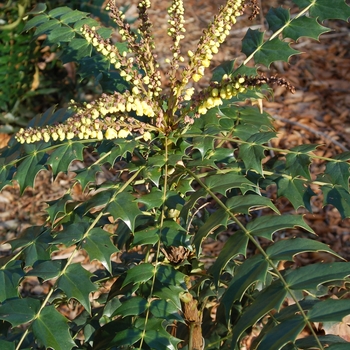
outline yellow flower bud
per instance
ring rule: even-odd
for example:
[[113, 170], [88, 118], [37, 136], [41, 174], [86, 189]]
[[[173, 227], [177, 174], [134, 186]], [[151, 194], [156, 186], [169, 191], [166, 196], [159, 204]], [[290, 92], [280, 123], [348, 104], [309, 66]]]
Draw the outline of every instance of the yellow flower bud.
[[118, 134], [118, 137], [121, 138], [126, 138], [130, 133], [129, 131], [125, 129], [121, 129]]
[[144, 132], [143, 136], [142, 134], [144, 141], [148, 142], [147, 141], [151, 140], [152, 136], [150, 132], [146, 131], [147, 132]]
[[106, 130], [105, 137], [108, 141], [109, 140], [113, 139], [118, 138], [118, 133], [115, 129], [109, 128]]

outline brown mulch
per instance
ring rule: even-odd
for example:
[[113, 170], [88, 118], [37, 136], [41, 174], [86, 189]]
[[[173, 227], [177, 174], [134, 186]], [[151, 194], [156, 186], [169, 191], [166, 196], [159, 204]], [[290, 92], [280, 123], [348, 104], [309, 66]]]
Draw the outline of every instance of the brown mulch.
[[[299, 56], [294, 56], [289, 63], [278, 63], [271, 65], [271, 71], [264, 74], [276, 74], [291, 81], [296, 88], [296, 93], [292, 94], [279, 87], [274, 89], [274, 100], [264, 101], [264, 109], [274, 117], [278, 136], [272, 143], [273, 147], [289, 148], [302, 143], [317, 143], [322, 144], [315, 153], [328, 158], [350, 148], [350, 25], [340, 21], [325, 23], [335, 30], [322, 36], [319, 42], [304, 37], [292, 47], [306, 52]], [[26, 190], [24, 195], [20, 198], [16, 187], [7, 187], [0, 194], [0, 239], [7, 240], [12, 238], [27, 226], [44, 223], [44, 214], [45, 202], [58, 198], [68, 190], [73, 179], [72, 175], [61, 175], [51, 184], [49, 174], [43, 172], [38, 175], [35, 188]], [[350, 260], [350, 219], [342, 220], [336, 210], [330, 207], [322, 208], [322, 201], [313, 199], [314, 214], [306, 213], [306, 220], [319, 236], [320, 240], [328, 244], [338, 253], [346, 259]], [[248, 20], [248, 14], [241, 17], [219, 54], [215, 56], [212, 67], [235, 58], [239, 64], [246, 58], [240, 51], [242, 39], [248, 27], [265, 31], [264, 18], [270, 6], [290, 5], [291, 1], [271, 0], [263, 8], [262, 15], [252, 23]], [[186, 39], [182, 45], [184, 56], [189, 49], [193, 49], [203, 30], [207, 25], [218, 7], [225, 0], [186, 0], [185, 4], [186, 10], [187, 30]], [[153, 0], [150, 15], [154, 25], [154, 33], [160, 66], [166, 71], [165, 59], [169, 57], [170, 38], [166, 34], [167, 23], [166, 8], [169, 2], [162, 0]], [[288, 201], [279, 200], [283, 213], [294, 212]], [[211, 254], [215, 255], [221, 248], [223, 243], [218, 242], [207, 247]], [[126, 16], [136, 16], [136, 0], [129, 1], [130, 6]], [[76, 195], [81, 195], [81, 189], [76, 187]], [[4, 134], [0, 142], [7, 142]], [[305, 259], [319, 259], [311, 255]], [[118, 1], [125, 5], [125, 1]]]

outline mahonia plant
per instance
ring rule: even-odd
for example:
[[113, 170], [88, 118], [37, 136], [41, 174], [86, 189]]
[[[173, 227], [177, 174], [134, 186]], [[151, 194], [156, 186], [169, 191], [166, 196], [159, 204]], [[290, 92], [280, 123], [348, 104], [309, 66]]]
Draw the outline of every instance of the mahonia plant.
[[[109, 0], [106, 6], [123, 42], [114, 42], [110, 31], [83, 12], [62, 6], [46, 13], [44, 4], [40, 4], [27, 15], [37, 15], [27, 21], [24, 31], [37, 27], [33, 36], [47, 35], [46, 43], [62, 45], [62, 62], [77, 61], [80, 78], [93, 76], [103, 89], [103, 93], [92, 101], [82, 103], [71, 101], [69, 108], [56, 111], [54, 106], [18, 132], [0, 155], [0, 189], [17, 182], [21, 194], [28, 187], [33, 187], [38, 172], [49, 170], [56, 176], [61, 172], [75, 172], [76, 176], [69, 190], [57, 200], [48, 202], [46, 224], [30, 226], [9, 242], [13, 252], [1, 258], [0, 281], [0, 346], [5, 349], [189, 349], [239, 349], [254, 327], [257, 335], [251, 342], [251, 349], [344, 349], [349, 345], [341, 336], [318, 333], [316, 325], [322, 322], [340, 322], [350, 311], [347, 298], [350, 264], [311, 234], [315, 233], [299, 213], [281, 215], [274, 198], [286, 197], [296, 209], [303, 207], [311, 212], [315, 187], [323, 194], [323, 204], [335, 206], [343, 218], [350, 217], [349, 168], [350, 151], [327, 159], [313, 153], [317, 146], [307, 144], [288, 149], [273, 148], [268, 142], [276, 136], [271, 116], [247, 102], [264, 99], [274, 83], [294, 92], [294, 88], [288, 81], [277, 76], [265, 76], [245, 64], [254, 59], [255, 65], [269, 65], [276, 60], [285, 60], [299, 52], [291, 48], [291, 41], [306, 36], [315, 39], [330, 30], [319, 23], [329, 19], [348, 20], [350, 9], [343, 0], [294, 0], [300, 11], [291, 19], [290, 11], [281, 7], [270, 10], [266, 17], [272, 35], [266, 38], [263, 32], [249, 29], [243, 39], [242, 50], [247, 57], [241, 65], [231, 62], [215, 69], [212, 80], [202, 89], [196, 84], [206, 76], [213, 58], [237, 21], [249, 9], [252, 20], [260, 11], [256, 0], [227, 0], [203, 33], [195, 49], [184, 55], [181, 44], [186, 32], [184, 4], [182, 0], [172, 0], [168, 12], [168, 33], [172, 42], [168, 59], [167, 87], [163, 85], [149, 13], [151, 1], [143, 0], [138, 3], [139, 23], [135, 30], [113, 0]], [[293, 264], [296, 254], [319, 251], [329, 253], [333, 260], [296, 268]], [[226, 233], [228, 237], [218, 255], [209, 266], [204, 259], [204, 243]], [[41, 285], [45, 285], [38, 294], [25, 290], [25, 281], [33, 278]], [[324, 171], [315, 175], [309, 172], [313, 161], [324, 162]], [[275, 232], [294, 228], [291, 238], [279, 240]], [[84, 200], [75, 197], [73, 188], [79, 184], [84, 192]], [[81, 254], [93, 262], [88, 267], [75, 258]], [[93, 162], [84, 162], [84, 151], [92, 153]], [[76, 161], [83, 162], [83, 167], [73, 167]], [[111, 177], [101, 175], [108, 167]]]

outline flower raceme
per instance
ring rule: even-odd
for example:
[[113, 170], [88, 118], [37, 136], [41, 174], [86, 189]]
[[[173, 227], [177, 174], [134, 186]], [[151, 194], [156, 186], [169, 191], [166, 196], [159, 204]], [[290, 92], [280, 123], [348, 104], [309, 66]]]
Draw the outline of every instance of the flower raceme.
[[208, 87], [197, 93], [190, 83], [199, 81], [205, 75], [205, 69], [209, 67], [213, 56], [225, 40], [236, 20], [248, 6], [253, 7], [253, 15], [259, 12], [255, 0], [228, 0], [205, 31], [200, 39], [195, 52], [188, 52], [189, 61], [178, 80], [179, 62], [184, 62], [184, 58], [181, 54], [180, 41], [184, 38], [185, 28], [183, 0], [173, 0], [168, 12], [169, 18], [168, 34], [172, 39], [173, 43], [171, 47], [172, 58], [167, 60], [170, 64], [169, 76], [170, 88], [169, 96], [163, 93], [159, 68], [154, 51], [155, 46], [151, 32], [151, 25], [147, 11], [151, 4], [148, 0], [140, 1], [138, 7], [140, 23], [137, 31], [132, 31], [129, 24], [125, 21], [125, 16], [116, 6], [113, 0], [109, 0], [107, 6], [112, 18], [118, 26], [122, 40], [126, 41], [128, 49], [122, 52], [109, 40], [103, 38], [95, 27], [83, 26], [80, 32], [83, 38], [95, 48], [111, 65], [129, 85], [128, 91], [104, 95], [92, 102], [79, 105], [73, 101], [71, 106], [75, 113], [62, 124], [35, 128], [21, 129], [15, 136], [18, 142], [23, 143], [58, 141], [75, 138], [97, 140], [121, 138], [138, 135], [146, 141], [152, 140], [151, 133], [165, 133], [171, 130], [175, 125], [193, 123], [194, 119], [204, 114], [210, 109], [222, 104], [222, 100], [229, 99], [246, 90], [267, 81], [267, 78], [251, 78], [243, 76], [234, 77], [225, 75], [221, 82], [211, 82]]

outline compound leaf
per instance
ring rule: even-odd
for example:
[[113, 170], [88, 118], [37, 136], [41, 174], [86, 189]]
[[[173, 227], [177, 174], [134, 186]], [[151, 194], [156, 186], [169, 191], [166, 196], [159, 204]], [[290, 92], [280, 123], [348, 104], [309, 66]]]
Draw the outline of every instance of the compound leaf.
[[[67, 295], [68, 299], [74, 298], [80, 302], [89, 313], [91, 312], [91, 307], [89, 299], [89, 293], [96, 290], [96, 286], [91, 282], [90, 278], [92, 274], [86, 270], [79, 264], [75, 263], [68, 266], [65, 272], [59, 279], [57, 283], [58, 288], [60, 289]], [[79, 276], [79, 278], [76, 277]]]
[[69, 350], [76, 346], [70, 334], [67, 319], [57, 311], [53, 305], [44, 307], [44, 308], [38, 316], [34, 321], [32, 325], [33, 332], [35, 337], [47, 348], [51, 348], [57, 350]]

